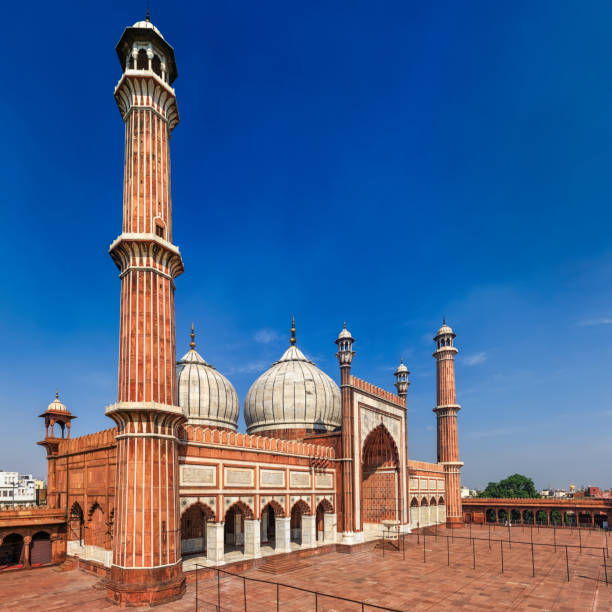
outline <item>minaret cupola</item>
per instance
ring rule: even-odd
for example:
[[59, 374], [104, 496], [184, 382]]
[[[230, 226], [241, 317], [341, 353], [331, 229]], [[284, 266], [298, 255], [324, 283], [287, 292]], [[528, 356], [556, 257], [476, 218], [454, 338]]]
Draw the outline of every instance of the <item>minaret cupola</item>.
[[349, 331], [346, 327], [346, 323], [344, 323], [343, 328], [339, 334], [335, 342], [338, 348], [336, 355], [339, 361], [341, 367], [346, 366], [350, 367], [355, 353], [352, 349], [353, 344], [355, 340], [354, 339]]
[[406, 397], [408, 388], [410, 384], [408, 377], [410, 373], [405, 365], [401, 359], [400, 365], [397, 368], [394, 374], [396, 379], [395, 386], [398, 392], [399, 396], [404, 398]]

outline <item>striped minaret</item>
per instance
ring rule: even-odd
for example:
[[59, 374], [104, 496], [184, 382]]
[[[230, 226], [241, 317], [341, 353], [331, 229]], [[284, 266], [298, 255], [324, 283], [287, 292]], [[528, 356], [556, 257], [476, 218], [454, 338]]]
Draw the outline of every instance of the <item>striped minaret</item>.
[[154, 604], [180, 597], [186, 588], [181, 559], [178, 484], [178, 428], [185, 420], [177, 403], [174, 295], [174, 279], [184, 271], [179, 249], [172, 244], [172, 222], [170, 184], [170, 135], [178, 120], [175, 92], [171, 85], [177, 75], [173, 49], [148, 18], [125, 29], [117, 48], [123, 74], [115, 90], [115, 97], [125, 124], [125, 154], [122, 233], [111, 245], [110, 254], [119, 269], [121, 282], [118, 399], [105, 413], [117, 423], [117, 463], [113, 533], [113, 562], [107, 586], [107, 596], [120, 605]]
[[446, 520], [448, 528], [461, 525], [463, 521], [462, 517], [460, 471], [463, 464], [459, 459], [457, 414], [461, 407], [456, 402], [454, 363], [455, 354], [459, 351], [454, 347], [454, 340], [456, 336], [451, 327], [444, 322], [434, 338], [437, 348], [433, 355], [436, 359], [437, 365], [437, 403], [434, 411], [437, 416], [437, 460], [444, 466], [446, 497]]

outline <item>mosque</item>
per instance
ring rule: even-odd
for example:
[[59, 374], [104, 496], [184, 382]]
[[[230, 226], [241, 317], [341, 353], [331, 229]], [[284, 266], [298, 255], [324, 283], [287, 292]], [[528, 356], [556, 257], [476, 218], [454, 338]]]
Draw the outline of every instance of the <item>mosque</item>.
[[18, 554], [25, 565], [74, 558], [103, 577], [108, 598], [121, 605], [155, 604], [183, 596], [186, 574], [195, 562], [215, 566], [240, 560], [263, 564], [280, 554], [300, 557], [340, 548], [349, 553], [380, 534], [383, 526], [403, 531], [443, 522], [450, 528], [462, 526], [460, 470], [454, 369], [455, 333], [445, 322], [434, 336], [437, 377], [437, 464], [408, 460], [407, 415], [408, 368], [401, 362], [395, 372], [395, 394], [352, 375], [354, 338], [345, 324], [334, 340], [340, 376], [326, 374], [299, 350], [294, 319], [285, 353], [253, 382], [242, 406], [247, 432], [236, 431], [241, 404], [231, 381], [206, 360], [196, 345], [193, 327], [188, 351], [176, 362], [174, 299], [176, 278], [183, 272], [182, 257], [173, 240], [170, 186], [170, 135], [179, 122], [174, 82], [177, 77], [174, 49], [148, 18], [126, 28], [116, 48], [123, 72], [114, 93], [125, 127], [125, 152], [122, 231], [109, 248], [121, 282], [118, 401], [105, 409], [115, 427], [79, 437], [69, 436], [74, 416], [57, 396], [43, 414], [48, 468], [47, 507], [33, 523], [10, 528], [0, 521], [0, 553], [10, 538], [22, 538]]

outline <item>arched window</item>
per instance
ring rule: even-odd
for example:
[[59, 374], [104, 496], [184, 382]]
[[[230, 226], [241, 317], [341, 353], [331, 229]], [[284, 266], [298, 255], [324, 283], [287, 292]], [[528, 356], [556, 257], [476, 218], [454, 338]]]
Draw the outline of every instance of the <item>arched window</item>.
[[140, 70], [144, 70], [148, 69], [148, 62], [147, 51], [144, 49], [140, 49], [138, 53], [137, 62], [137, 69]]
[[155, 73], [156, 74], [160, 77], [162, 76], [161, 67], [161, 61], [158, 55], [154, 55], [152, 62], [152, 68]]

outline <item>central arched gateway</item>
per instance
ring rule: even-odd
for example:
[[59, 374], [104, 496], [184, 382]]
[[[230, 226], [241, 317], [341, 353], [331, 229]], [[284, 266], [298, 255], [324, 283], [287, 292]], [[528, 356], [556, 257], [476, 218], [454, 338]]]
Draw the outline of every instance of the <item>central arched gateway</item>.
[[380, 424], [368, 434], [364, 442], [362, 453], [362, 479], [361, 496], [362, 522], [379, 524], [384, 520], [399, 520], [399, 456], [395, 442], [384, 425]]

